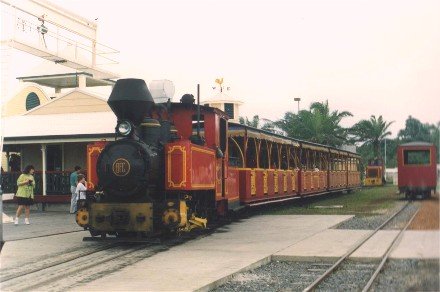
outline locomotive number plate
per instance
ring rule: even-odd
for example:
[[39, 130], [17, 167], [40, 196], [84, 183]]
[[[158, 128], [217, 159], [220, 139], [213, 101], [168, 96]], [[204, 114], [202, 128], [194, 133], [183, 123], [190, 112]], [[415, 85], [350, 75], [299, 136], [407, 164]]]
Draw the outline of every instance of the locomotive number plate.
[[113, 173], [117, 176], [125, 176], [130, 172], [130, 168], [131, 168], [130, 164], [127, 160], [122, 158], [119, 158], [115, 160], [112, 167]]

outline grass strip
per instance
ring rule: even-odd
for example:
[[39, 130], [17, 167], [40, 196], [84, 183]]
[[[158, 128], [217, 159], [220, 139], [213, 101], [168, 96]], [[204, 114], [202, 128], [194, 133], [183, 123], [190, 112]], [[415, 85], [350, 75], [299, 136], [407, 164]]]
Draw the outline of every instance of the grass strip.
[[[262, 210], [258, 213], [266, 215], [292, 215], [299, 214], [322, 215], [341, 215], [352, 214], [360, 216], [369, 216], [383, 213], [388, 209], [393, 206], [400, 197], [397, 193], [397, 187], [393, 185], [385, 185], [385, 186], [366, 188], [350, 193], [338, 193], [309, 198], [305, 198], [280, 205], [271, 207], [266, 210]], [[336, 208], [331, 206], [343, 206]]]

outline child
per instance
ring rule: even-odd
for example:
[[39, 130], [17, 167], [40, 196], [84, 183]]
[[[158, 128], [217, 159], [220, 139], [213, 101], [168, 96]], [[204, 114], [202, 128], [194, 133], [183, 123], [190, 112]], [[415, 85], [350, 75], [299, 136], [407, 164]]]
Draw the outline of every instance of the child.
[[[85, 192], [87, 189], [86, 184], [87, 186], [87, 183], [83, 174], [78, 174], [77, 180], [77, 184], [76, 191], [75, 190], [77, 200], [81, 199], [85, 199]], [[73, 211], [77, 212], [77, 210], [75, 210]], [[76, 204], [75, 204], [76, 206], [78, 205]]]

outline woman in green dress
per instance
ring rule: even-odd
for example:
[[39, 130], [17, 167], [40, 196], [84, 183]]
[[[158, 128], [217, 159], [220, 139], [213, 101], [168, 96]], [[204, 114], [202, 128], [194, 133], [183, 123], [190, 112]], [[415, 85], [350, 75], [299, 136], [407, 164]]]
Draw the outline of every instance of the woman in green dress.
[[30, 207], [34, 202], [34, 198], [35, 180], [33, 175], [35, 171], [34, 165], [29, 165], [25, 167], [25, 168], [22, 174], [18, 177], [17, 184], [18, 188], [16, 193], [16, 197], [18, 206], [14, 223], [18, 226], [19, 221], [18, 221], [23, 209], [25, 209], [25, 224], [30, 224], [29, 220], [30, 212]]

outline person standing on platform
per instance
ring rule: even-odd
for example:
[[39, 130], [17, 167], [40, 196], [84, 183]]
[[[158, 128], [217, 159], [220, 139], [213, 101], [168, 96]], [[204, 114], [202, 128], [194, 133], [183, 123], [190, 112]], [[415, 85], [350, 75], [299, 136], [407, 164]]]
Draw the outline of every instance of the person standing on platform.
[[81, 170], [81, 167], [79, 166], [75, 166], [74, 170], [75, 171], [71, 173], [70, 177], [71, 195], [71, 199], [70, 214], [74, 214], [76, 212], [77, 206], [77, 199], [76, 195], [77, 181], [78, 176]]
[[81, 199], [86, 199], [86, 193], [85, 193], [87, 189], [87, 183], [83, 174], [78, 174], [77, 181], [78, 181], [76, 189], [76, 194], [77, 200]]
[[17, 184], [18, 188], [15, 196], [16, 196], [18, 207], [16, 212], [16, 216], [14, 221], [15, 225], [19, 225], [19, 218], [22, 212], [23, 208], [25, 209], [25, 224], [28, 225], [30, 224], [29, 218], [30, 216], [30, 207], [34, 202], [34, 198], [35, 180], [33, 175], [35, 171], [34, 165], [29, 165], [25, 167], [25, 168], [22, 174], [18, 177]]

